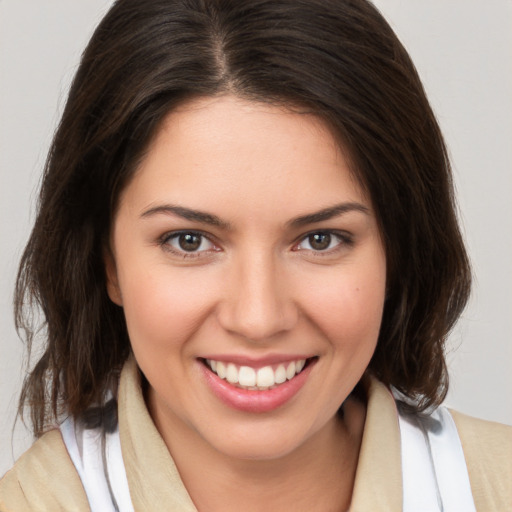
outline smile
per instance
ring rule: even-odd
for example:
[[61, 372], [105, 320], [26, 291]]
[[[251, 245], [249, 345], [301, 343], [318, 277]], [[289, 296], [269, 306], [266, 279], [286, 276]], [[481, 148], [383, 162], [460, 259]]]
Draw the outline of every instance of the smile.
[[258, 391], [263, 391], [273, 389], [286, 382], [292, 379], [303, 370], [309, 360], [305, 359], [298, 360], [276, 365], [269, 365], [256, 369], [249, 366], [240, 366], [234, 363], [229, 363], [206, 358], [205, 362], [209, 369], [219, 377], [234, 386], [242, 389]]
[[[199, 362], [202, 369], [206, 384], [217, 398], [226, 405], [240, 411], [252, 413], [268, 413], [279, 408], [289, 402], [297, 395], [308, 380], [314, 367], [319, 360], [319, 356], [286, 360], [251, 362], [247, 360], [237, 360], [236, 356], [231, 359], [216, 360], [213, 355], [208, 358], [200, 358]], [[260, 365], [266, 363], [265, 367]]]

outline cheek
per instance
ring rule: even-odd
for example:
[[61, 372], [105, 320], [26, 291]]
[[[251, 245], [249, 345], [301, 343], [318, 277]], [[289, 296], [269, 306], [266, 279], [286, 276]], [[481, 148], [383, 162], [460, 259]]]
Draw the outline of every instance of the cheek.
[[385, 293], [385, 270], [378, 264], [374, 272], [370, 266], [365, 269], [355, 269], [350, 272], [346, 271], [334, 272], [328, 281], [321, 286], [309, 286], [310, 292], [308, 314], [317, 326], [321, 330], [331, 339], [344, 345], [374, 346], [377, 340], [381, 324]]
[[200, 272], [190, 272], [185, 269], [174, 269], [164, 264], [140, 268], [130, 265], [130, 272], [120, 278], [120, 282], [123, 298], [123, 304], [129, 335], [134, 350], [140, 345], [164, 350], [176, 348], [190, 338], [203, 322], [211, 307], [212, 297], [206, 291], [216, 289], [214, 283], [210, 283]]

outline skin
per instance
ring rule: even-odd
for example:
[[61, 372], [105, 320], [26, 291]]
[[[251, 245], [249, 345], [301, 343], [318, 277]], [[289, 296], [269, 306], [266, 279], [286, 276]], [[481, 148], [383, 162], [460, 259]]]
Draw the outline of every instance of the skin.
[[[123, 306], [134, 355], [149, 384], [147, 403], [150, 414], [174, 458], [187, 489], [199, 510], [343, 510], [349, 505], [364, 421], [364, 405], [348, 399], [344, 419], [335, 413], [364, 374], [375, 348], [382, 316], [386, 283], [386, 260], [372, 205], [352, 176], [343, 152], [324, 123], [314, 116], [229, 96], [195, 99], [167, 115], [136, 174], [122, 193], [112, 229], [111, 253], [107, 258], [108, 293], [114, 302]], [[225, 354], [255, 359], [269, 356], [307, 354], [316, 358], [303, 386], [291, 399], [275, 410], [257, 413], [237, 410], [221, 401], [206, 384], [202, 358]], [[216, 226], [202, 220], [185, 219], [174, 211], [164, 210], [166, 204], [208, 213], [220, 219]], [[198, 250], [185, 252], [174, 235], [178, 231], [199, 232], [205, 235]], [[295, 219], [342, 204], [346, 209], [327, 219], [300, 224]], [[329, 248], [320, 250], [311, 243], [310, 233], [331, 233]]]

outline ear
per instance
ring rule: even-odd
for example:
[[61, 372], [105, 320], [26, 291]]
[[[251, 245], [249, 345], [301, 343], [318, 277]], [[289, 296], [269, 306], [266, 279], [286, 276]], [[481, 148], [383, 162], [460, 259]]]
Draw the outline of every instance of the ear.
[[123, 306], [121, 291], [119, 285], [117, 272], [117, 268], [114, 256], [109, 246], [104, 251], [104, 255], [103, 257], [105, 266], [106, 282], [107, 291], [108, 295], [112, 302], [113, 302], [119, 306]]

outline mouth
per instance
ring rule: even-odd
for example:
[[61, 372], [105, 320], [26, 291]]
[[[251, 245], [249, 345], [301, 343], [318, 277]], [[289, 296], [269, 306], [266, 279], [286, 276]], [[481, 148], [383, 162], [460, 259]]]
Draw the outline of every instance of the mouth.
[[220, 361], [212, 359], [202, 359], [203, 364], [214, 374], [234, 387], [245, 390], [254, 391], [262, 391], [273, 390], [290, 381], [305, 370], [317, 357], [309, 357], [311, 358], [293, 360], [273, 365], [269, 365], [258, 368], [254, 368], [250, 366], [236, 364], [233, 362]]

